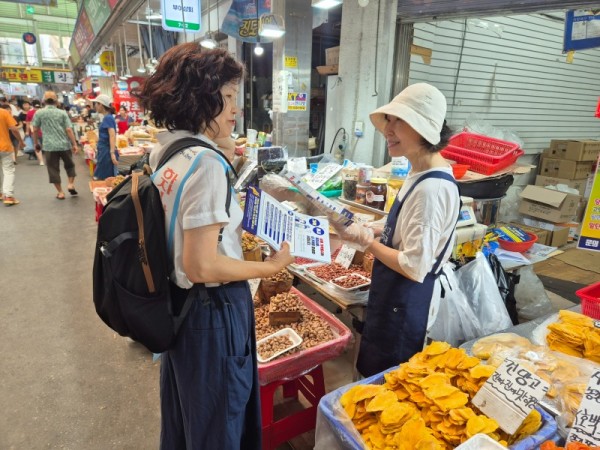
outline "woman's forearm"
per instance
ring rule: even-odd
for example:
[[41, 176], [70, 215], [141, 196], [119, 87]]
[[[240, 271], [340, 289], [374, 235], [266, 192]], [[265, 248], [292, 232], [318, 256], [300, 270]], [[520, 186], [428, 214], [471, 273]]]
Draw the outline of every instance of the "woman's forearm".
[[275, 261], [255, 262], [239, 260], [218, 254], [210, 261], [205, 260], [199, 261], [186, 268], [186, 275], [191, 282], [198, 283], [207, 283], [228, 282], [246, 280], [254, 278], [263, 278], [268, 277], [281, 270]]
[[377, 259], [389, 268], [409, 279], [416, 281], [414, 278], [405, 272], [400, 265], [398, 259], [399, 251], [395, 249], [389, 247], [383, 244], [378, 240], [376, 239], [371, 245], [368, 249]]

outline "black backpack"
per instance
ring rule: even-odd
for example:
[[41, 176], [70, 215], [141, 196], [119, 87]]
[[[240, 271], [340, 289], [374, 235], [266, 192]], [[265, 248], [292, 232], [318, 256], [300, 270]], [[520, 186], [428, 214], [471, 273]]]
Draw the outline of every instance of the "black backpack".
[[[108, 326], [121, 335], [129, 337], [145, 346], [154, 353], [160, 353], [170, 348], [174, 343], [179, 329], [184, 320], [193, 300], [199, 292], [202, 298], [207, 298], [208, 294], [203, 284], [196, 284], [189, 290], [180, 288], [168, 279], [172, 268], [168, 252], [165, 231], [165, 216], [159, 191], [147, 174], [135, 172], [107, 195], [107, 203], [99, 220], [93, 272], [93, 299], [97, 313]], [[173, 142], [165, 151], [158, 165], [157, 170], [165, 164], [172, 156], [186, 148], [196, 146], [209, 148], [228, 161], [222, 153], [200, 140], [193, 138], [184, 138]], [[231, 171], [227, 171], [228, 190], [226, 204], [226, 210], [228, 214], [231, 200], [231, 175], [235, 176], [235, 170], [230, 165]]]

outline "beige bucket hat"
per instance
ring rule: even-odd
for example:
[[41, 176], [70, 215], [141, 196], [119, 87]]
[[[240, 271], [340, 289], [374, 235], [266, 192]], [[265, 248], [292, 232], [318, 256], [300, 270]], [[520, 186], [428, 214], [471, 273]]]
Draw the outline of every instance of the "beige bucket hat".
[[440, 142], [440, 133], [445, 119], [447, 108], [446, 98], [438, 88], [426, 83], [417, 83], [407, 87], [389, 103], [377, 109], [370, 114], [370, 118], [374, 126], [383, 133], [387, 122], [384, 116], [389, 115], [400, 118], [410, 125], [413, 129], [434, 146]]

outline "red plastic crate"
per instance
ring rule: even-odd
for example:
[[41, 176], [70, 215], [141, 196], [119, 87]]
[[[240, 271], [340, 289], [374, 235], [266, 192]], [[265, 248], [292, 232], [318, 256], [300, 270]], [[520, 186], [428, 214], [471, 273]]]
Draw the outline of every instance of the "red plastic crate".
[[328, 341], [306, 350], [286, 356], [277, 358], [264, 364], [258, 363], [258, 369], [259, 383], [263, 386], [278, 380], [291, 380], [296, 378], [307, 372], [326, 361], [337, 357], [343, 352], [351, 340], [352, 334], [350, 330], [345, 325], [329, 312], [313, 301], [304, 294], [293, 287], [290, 291], [297, 295], [309, 310], [326, 321], [333, 331], [334, 339]]
[[470, 166], [469, 170], [486, 175], [491, 175], [515, 163], [518, 158], [524, 154], [524, 151], [518, 148], [508, 157], [494, 163], [490, 163], [482, 160], [481, 156], [472, 157], [467, 155], [463, 149], [449, 145], [441, 151], [442, 156], [447, 159], [455, 161], [461, 164], [467, 164]]
[[576, 294], [580, 297], [581, 301], [582, 313], [594, 319], [600, 320], [600, 282], [599, 282], [578, 290]]
[[474, 158], [492, 164], [496, 164], [513, 156], [515, 151], [519, 149], [519, 144], [502, 140], [482, 135], [466, 132], [462, 132], [450, 137], [449, 146], [455, 147], [455, 150], [468, 157]]

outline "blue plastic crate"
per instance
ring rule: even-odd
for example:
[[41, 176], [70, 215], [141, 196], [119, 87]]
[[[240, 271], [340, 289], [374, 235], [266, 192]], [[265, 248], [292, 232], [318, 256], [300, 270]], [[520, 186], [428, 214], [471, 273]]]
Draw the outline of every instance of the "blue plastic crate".
[[[343, 386], [321, 398], [319, 405], [319, 410], [328, 423], [332, 431], [336, 436], [338, 441], [343, 444], [344, 449], [359, 450], [363, 450], [366, 448], [364, 442], [357, 430], [353, 426], [350, 430], [339, 418], [340, 410], [343, 410], [339, 402], [342, 395], [356, 385], [373, 384], [381, 384], [385, 383], [384, 374], [396, 368], [391, 368], [386, 371], [366, 379]], [[548, 440], [552, 440], [556, 441], [559, 437], [556, 422], [552, 416], [540, 407], [535, 408], [540, 412], [542, 420], [542, 426], [537, 433], [526, 438], [508, 447], [511, 450], [533, 450], [538, 449], [541, 444]]]

